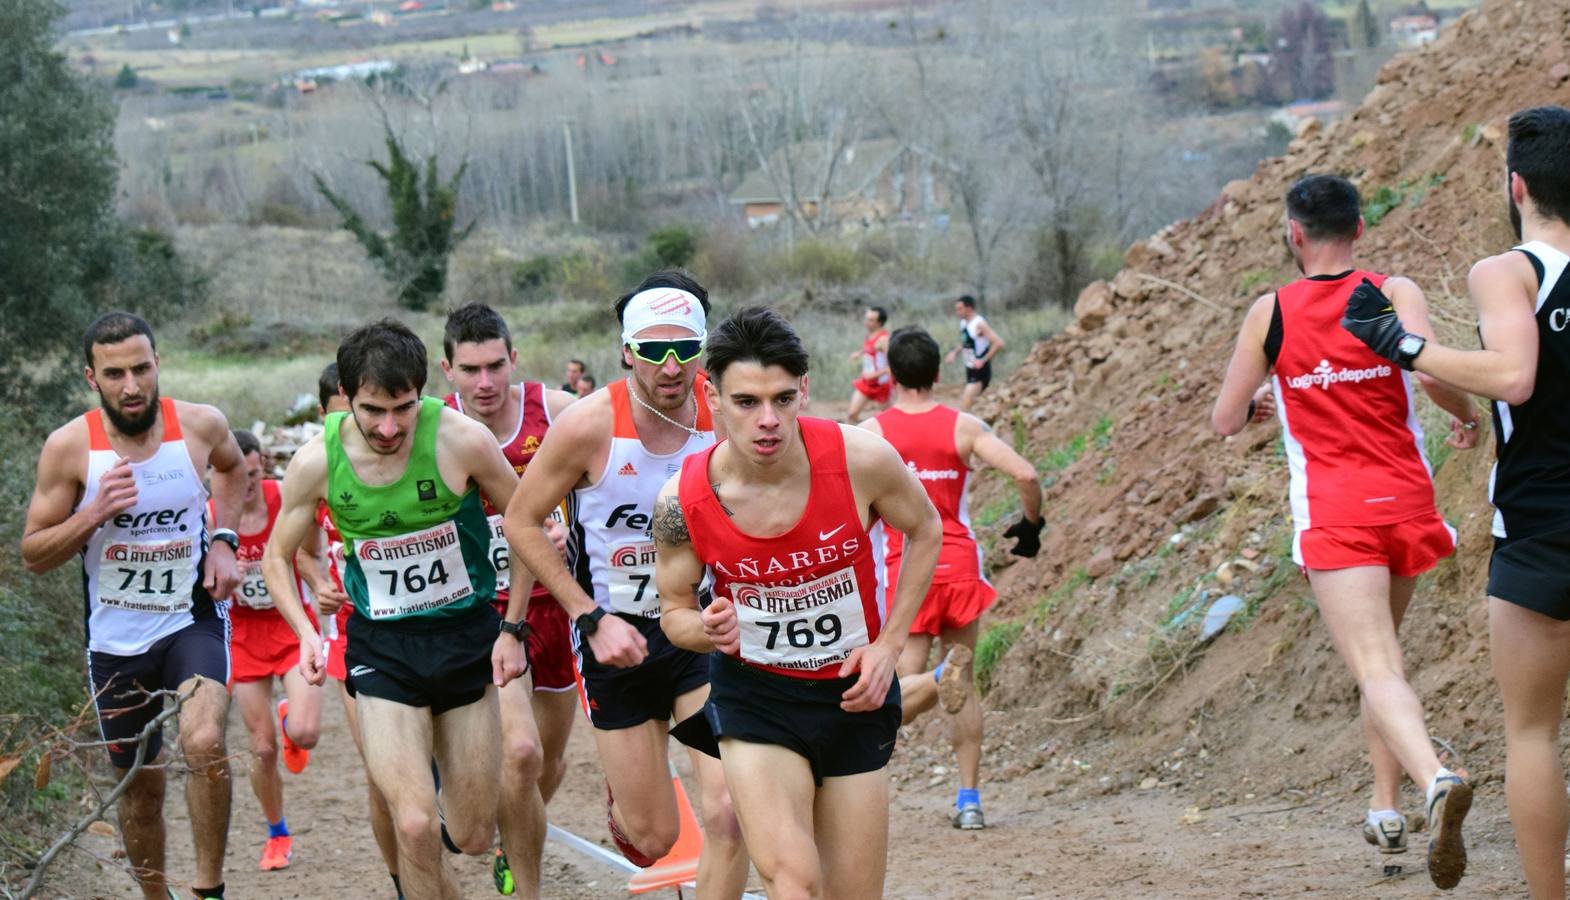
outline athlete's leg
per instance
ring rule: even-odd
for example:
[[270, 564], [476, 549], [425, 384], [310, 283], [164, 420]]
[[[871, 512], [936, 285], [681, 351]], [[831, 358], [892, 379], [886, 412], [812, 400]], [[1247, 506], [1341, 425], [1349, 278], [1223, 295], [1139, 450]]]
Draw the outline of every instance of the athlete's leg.
[[565, 751], [575, 719], [579, 716], [578, 698], [572, 690], [561, 691], [533, 690], [530, 698], [540, 739], [543, 758], [539, 786], [542, 801], [548, 804], [563, 780], [566, 772]]
[[826, 778], [817, 792], [814, 816], [816, 843], [821, 859], [825, 900], [851, 900], [882, 896], [887, 862], [889, 803], [887, 767], [875, 771], [842, 777]]
[[531, 700], [532, 686], [528, 678], [517, 678], [501, 689], [498, 694], [502, 746], [501, 785], [498, 793], [497, 817], [504, 849], [520, 896], [530, 898], [539, 896], [540, 862], [546, 831], [546, 816], [540, 788], [543, 754], [540, 736], [533, 717]]
[[639, 852], [656, 859], [665, 856], [679, 836], [679, 822], [674, 793], [669, 773], [667, 722], [650, 720], [631, 727], [609, 730], [596, 728], [593, 732], [601, 764], [614, 799], [611, 814], [620, 830]]
[[[398, 871], [396, 833], [386, 800], [371, 780], [367, 777], [368, 810], [373, 836], [390, 874], [396, 878]], [[344, 705], [349, 731], [363, 762], [364, 751], [354, 697], [350, 695], [344, 683], [340, 681], [337, 686]]]
[[[722, 738], [720, 744], [724, 774], [731, 790], [740, 824], [753, 862], [763, 880], [769, 900], [817, 900], [824, 897], [824, 873], [815, 836], [814, 805], [817, 791], [807, 759], [781, 746]], [[863, 835], [847, 836], [841, 832], [840, 838], [849, 840], [857, 855], [878, 837]], [[881, 896], [877, 891], [860, 896]]]
[[223, 869], [231, 812], [232, 784], [226, 750], [224, 729], [230, 698], [224, 684], [209, 678], [196, 677], [183, 682], [179, 689], [182, 694], [190, 693], [179, 714], [180, 745], [190, 770], [186, 785], [186, 796], [196, 858], [195, 887], [215, 887], [223, 883]]
[[927, 666], [935, 636], [919, 633], [911, 633], [896, 664], [896, 671], [899, 676], [902, 706], [902, 725], [908, 725], [937, 704], [939, 697], [936, 680]]
[[1428, 736], [1422, 705], [1405, 678], [1402, 653], [1396, 634], [1390, 601], [1392, 580], [1386, 568], [1375, 565], [1335, 570], [1309, 570], [1309, 576], [1318, 606], [1336, 647], [1357, 682], [1376, 731], [1413, 781], [1426, 790], [1440, 766]]
[[439, 835], [435, 785], [431, 775], [433, 724], [429, 709], [410, 706], [360, 693], [356, 701], [364, 743], [364, 753], [369, 777], [387, 802], [395, 831], [398, 854], [398, 872], [406, 894], [420, 900], [457, 900], [459, 893], [446, 865]]
[[322, 704], [322, 688], [310, 684], [296, 667], [291, 667], [282, 677], [284, 692], [288, 700], [286, 727], [289, 739], [302, 748], [311, 750], [319, 742]]
[[[1403, 773], [1401, 764], [1385, 743], [1374, 726], [1365, 700], [1360, 695], [1360, 706], [1364, 731], [1370, 748], [1370, 757], [1374, 774], [1373, 793], [1370, 810], [1399, 810], [1401, 780]], [[1391, 576], [1390, 607], [1393, 625], [1398, 633], [1411, 599], [1416, 583], [1416, 577]]]
[[[952, 717], [952, 741], [959, 770], [961, 789], [976, 789], [979, 784], [979, 770], [982, 750], [983, 728], [982, 708], [970, 669], [965, 669], [967, 693], [963, 708]], [[956, 629], [944, 629], [942, 635], [942, 649], [945, 653], [955, 645], [965, 646], [974, 653], [979, 631], [978, 620]]]
[[487, 685], [483, 696], [477, 701], [445, 711], [434, 717], [434, 753], [442, 778], [441, 799], [447, 830], [453, 842], [466, 854], [490, 853], [497, 825], [496, 817], [501, 777], [501, 734], [496, 687]]
[[869, 398], [859, 390], [853, 388], [847, 411], [847, 422], [852, 425], [859, 422], [862, 411], [869, 402]]
[[236, 683], [233, 687], [233, 702], [238, 708], [249, 737], [250, 756], [249, 767], [249, 780], [268, 823], [277, 823], [284, 818], [282, 781], [277, 766], [278, 749], [272, 701], [272, 678], [262, 680]]
[[[165, 829], [163, 807], [166, 785], [165, 768], [142, 768], [130, 782], [118, 802], [118, 819], [127, 857], [145, 900], [168, 900], [167, 879], [165, 868]], [[116, 776], [122, 780], [129, 769], [116, 768]], [[167, 762], [167, 754], [161, 754], [154, 762]]]
[[[699, 900], [732, 900], [743, 893], [749, 869], [748, 853], [721, 761], [696, 750], [688, 750], [697, 777], [704, 838], [697, 876]], [[708, 695], [708, 685], [677, 696], [674, 706], [675, 717], [679, 721], [700, 713]]]
[[983, 389], [983, 384], [978, 381], [968, 381], [964, 386], [959, 408], [963, 412], [968, 412]]
[[1564, 856], [1570, 817], [1559, 745], [1567, 679], [1570, 675], [1570, 622], [1559, 621], [1495, 597], [1489, 597], [1491, 655], [1504, 706], [1506, 734], [1506, 799], [1530, 894], [1536, 900], [1566, 897]]

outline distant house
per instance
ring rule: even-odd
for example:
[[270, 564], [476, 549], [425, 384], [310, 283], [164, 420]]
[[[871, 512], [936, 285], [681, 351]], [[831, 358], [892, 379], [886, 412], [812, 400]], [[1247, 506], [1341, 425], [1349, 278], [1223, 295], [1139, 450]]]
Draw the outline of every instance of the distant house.
[[932, 159], [915, 148], [890, 138], [855, 142], [836, 153], [822, 141], [801, 142], [781, 148], [769, 157], [767, 169], [761, 168], [748, 174], [730, 196], [730, 204], [740, 207], [751, 228], [775, 224], [788, 215], [791, 195], [805, 218], [817, 219], [826, 208], [831, 220], [868, 223], [934, 215], [946, 201], [946, 192], [935, 175]]
[[1438, 37], [1439, 23], [1435, 16], [1424, 14], [1396, 16], [1389, 21], [1389, 30], [1398, 45], [1404, 47], [1420, 46], [1434, 41]]

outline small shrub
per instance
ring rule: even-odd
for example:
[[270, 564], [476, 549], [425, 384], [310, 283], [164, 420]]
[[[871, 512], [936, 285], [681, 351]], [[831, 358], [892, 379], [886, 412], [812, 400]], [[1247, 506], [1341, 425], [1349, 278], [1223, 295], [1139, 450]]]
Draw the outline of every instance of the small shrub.
[[655, 267], [663, 269], [684, 269], [691, 261], [697, 251], [698, 235], [692, 227], [684, 225], [674, 225], [656, 230], [649, 235], [647, 251]]
[[560, 278], [561, 293], [565, 296], [581, 299], [603, 300], [614, 296], [618, 293], [610, 275], [605, 257], [597, 253], [574, 253], [560, 258], [561, 273]]
[[758, 280], [754, 265], [754, 255], [746, 235], [737, 229], [710, 229], [703, 234], [690, 263], [690, 268], [696, 278], [711, 290], [720, 290], [742, 294], [751, 290]]
[[536, 256], [517, 264], [512, 273], [511, 280], [515, 289], [527, 299], [534, 299], [544, 294], [557, 280], [562, 270], [558, 260], [549, 256]]
[[790, 275], [811, 282], [830, 284], [846, 284], [860, 279], [864, 275], [865, 261], [851, 248], [819, 239], [799, 241], [790, 253], [787, 262], [787, 270]]

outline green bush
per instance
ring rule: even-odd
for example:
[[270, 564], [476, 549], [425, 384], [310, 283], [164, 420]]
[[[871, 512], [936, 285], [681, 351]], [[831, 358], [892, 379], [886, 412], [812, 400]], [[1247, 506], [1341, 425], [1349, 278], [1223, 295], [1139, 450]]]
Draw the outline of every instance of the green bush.
[[516, 290], [526, 298], [532, 299], [542, 294], [557, 281], [561, 273], [561, 268], [558, 260], [549, 256], [536, 256], [517, 264], [512, 275], [512, 283]]
[[589, 300], [604, 300], [617, 294], [605, 257], [597, 252], [583, 253], [568, 254], [560, 259], [560, 289], [564, 296]]
[[985, 696], [992, 688], [992, 678], [1001, 659], [1010, 649], [1024, 629], [1024, 623], [1015, 621], [999, 623], [988, 627], [978, 640], [973, 666], [975, 680], [978, 691]]
[[789, 275], [811, 282], [827, 284], [846, 284], [859, 280], [865, 273], [868, 261], [857, 254], [853, 248], [821, 239], [798, 241], [787, 257], [786, 267]]
[[674, 225], [656, 230], [649, 235], [647, 251], [654, 268], [667, 269], [682, 269], [688, 265], [697, 251], [698, 241], [698, 234], [692, 227], [684, 225]]

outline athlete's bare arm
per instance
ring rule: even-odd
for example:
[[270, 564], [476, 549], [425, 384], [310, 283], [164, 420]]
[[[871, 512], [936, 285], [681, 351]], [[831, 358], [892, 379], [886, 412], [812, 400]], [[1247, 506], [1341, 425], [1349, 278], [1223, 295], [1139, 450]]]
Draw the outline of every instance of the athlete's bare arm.
[[868, 522], [878, 519], [904, 535], [904, 550], [898, 583], [878, 638], [871, 644], [852, 652], [840, 668], [841, 677], [860, 670], [860, 679], [842, 696], [842, 708], [851, 712], [874, 710], [882, 706], [899, 657], [919, 608], [928, 591], [941, 546], [942, 526], [937, 512], [916, 476], [905, 466], [897, 451], [886, 441], [864, 429], [842, 425], [845, 438], [847, 463], [858, 504], [865, 504], [869, 511]]
[[[1478, 261], [1469, 272], [1468, 288], [1477, 309], [1484, 350], [1464, 351], [1444, 346], [1430, 339], [1413, 363], [1414, 370], [1465, 391], [1514, 405], [1523, 404], [1533, 394], [1539, 351], [1538, 335], [1535, 317], [1538, 280], [1530, 261], [1521, 253], [1512, 251]], [[1415, 331], [1403, 317], [1403, 326]]]
[[[1467, 394], [1421, 371], [1415, 371], [1414, 376], [1433, 402], [1452, 416], [1451, 431], [1446, 443], [1457, 449], [1470, 449], [1476, 445], [1479, 435], [1476, 429], [1479, 413]], [[1391, 277], [1384, 282], [1383, 290], [1408, 331], [1432, 341], [1434, 337], [1424, 294], [1414, 282], [1404, 277]]]
[[579, 398], [574, 394], [555, 389], [544, 388], [543, 395], [549, 418], [553, 424], [558, 417], [570, 405]]
[[995, 358], [1004, 348], [1005, 344], [1003, 340], [991, 327], [989, 322], [983, 320], [978, 329], [980, 336], [989, 341], [988, 349], [984, 356], [977, 360], [976, 369]]
[[[237, 529], [242, 514], [246, 484], [244, 458], [223, 413], [213, 406], [176, 401], [176, 408], [190, 447], [192, 437], [208, 449], [206, 464], [211, 469], [210, 486], [216, 528]], [[229, 597], [238, 586], [240, 577], [233, 550], [227, 543], [213, 542], [206, 555], [203, 585], [212, 597]]]
[[1031, 523], [1041, 522], [1042, 498], [1039, 476], [1034, 465], [997, 436], [990, 426], [977, 417], [967, 413], [961, 413], [956, 424], [956, 447], [962, 459], [970, 460], [972, 456], [984, 463], [1001, 471], [1013, 479], [1021, 499], [1022, 512]]
[[1241, 431], [1249, 422], [1249, 405], [1260, 385], [1268, 374], [1270, 367], [1264, 348], [1275, 303], [1275, 294], [1271, 293], [1259, 297], [1250, 308], [1242, 325], [1236, 345], [1212, 413], [1212, 425], [1221, 435], [1232, 435]]
[[322, 684], [325, 678], [325, 663], [319, 636], [306, 614], [293, 577], [291, 562], [319, 529], [316, 517], [317, 503], [325, 498], [327, 485], [327, 458], [325, 441], [318, 435], [298, 451], [288, 465], [281, 486], [281, 507], [263, 555], [263, 576], [277, 609], [300, 640], [300, 671], [311, 684]]
[[[545, 586], [571, 619], [594, 611], [598, 605], [579, 585], [544, 529], [545, 521], [576, 486], [590, 484], [603, 475], [603, 463], [608, 456], [615, 415], [608, 397], [603, 391], [567, 407], [558, 421], [553, 422], [506, 509], [504, 528], [510, 545], [537, 581]], [[645, 639], [632, 626], [612, 615], [603, 617], [596, 632], [588, 639], [597, 661], [625, 668], [640, 663], [648, 653]]]
[[721, 618], [730, 602], [717, 596], [708, 609], [700, 612], [697, 593], [703, 577], [705, 567], [690, 543], [690, 536], [678, 495], [680, 475], [673, 476], [662, 489], [654, 507], [652, 534], [656, 548], [656, 584], [661, 602], [661, 628], [673, 644], [688, 650], [705, 653], [717, 650], [733, 654], [739, 647], [739, 626], [734, 616]]
[[87, 428], [79, 416], [49, 435], [39, 457], [35, 489], [27, 510], [21, 547], [25, 568], [35, 574], [48, 572], [74, 558], [92, 535], [105, 521], [136, 504], [137, 490], [128, 459], [122, 457], [101, 477], [99, 493], [92, 502], [79, 509], [75, 508], [84, 491], [82, 480], [87, 458]]

